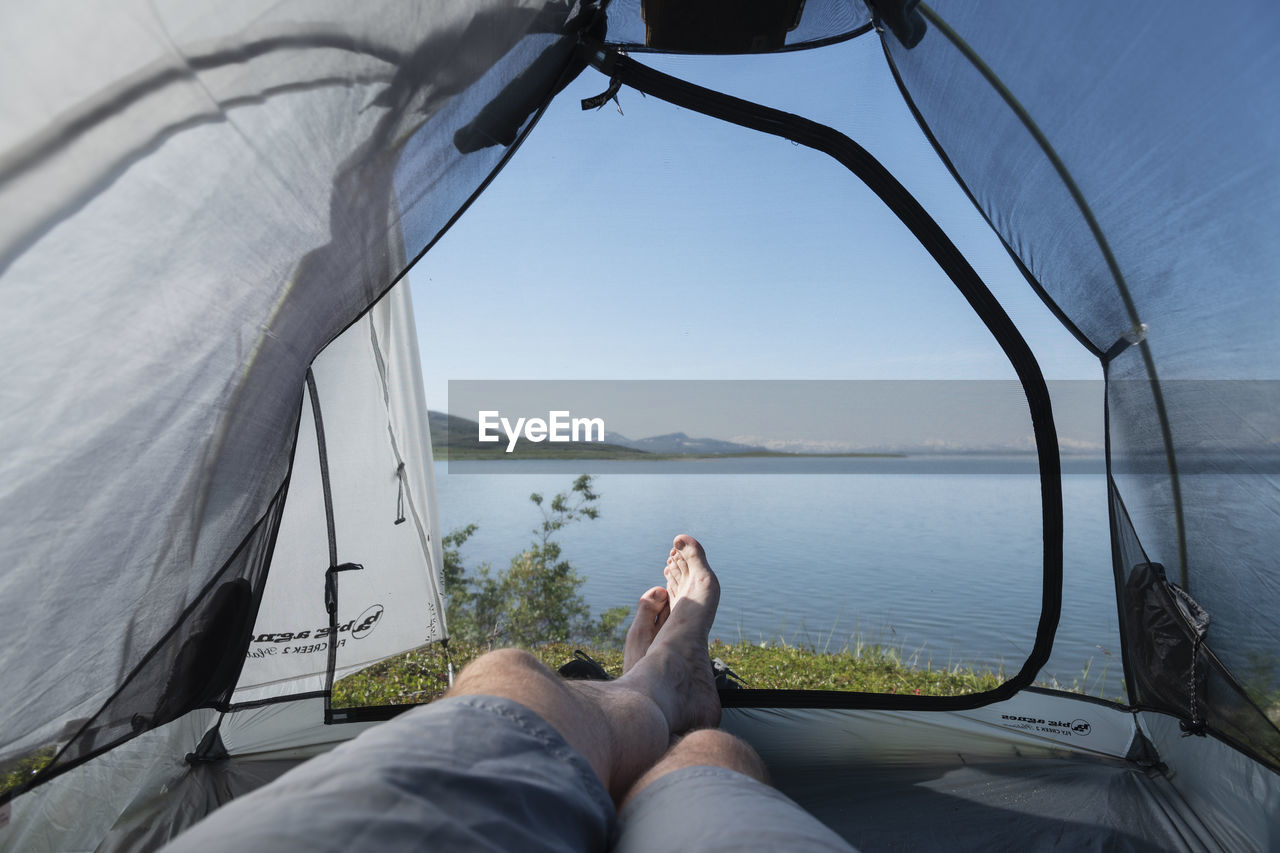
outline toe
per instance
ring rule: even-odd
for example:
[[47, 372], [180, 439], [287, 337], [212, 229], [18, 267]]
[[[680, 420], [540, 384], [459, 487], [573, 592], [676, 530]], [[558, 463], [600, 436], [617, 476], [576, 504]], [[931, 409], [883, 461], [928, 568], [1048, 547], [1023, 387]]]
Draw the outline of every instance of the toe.
[[701, 559], [705, 559], [705, 553], [700, 543], [693, 537], [687, 534], [679, 534], [674, 538], [672, 553], [681, 553], [691, 557], [696, 557]]
[[665, 587], [655, 586], [644, 593], [640, 598], [637, 609], [638, 613], [650, 617], [655, 616], [666, 606], [668, 599], [668, 593]]

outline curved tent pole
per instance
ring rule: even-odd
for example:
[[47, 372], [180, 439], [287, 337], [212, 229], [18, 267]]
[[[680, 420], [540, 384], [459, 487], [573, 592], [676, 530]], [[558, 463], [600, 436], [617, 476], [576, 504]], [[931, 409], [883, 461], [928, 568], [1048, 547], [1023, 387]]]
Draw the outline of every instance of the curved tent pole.
[[1122, 272], [1106, 238], [1084, 195], [1050, 142], [1027, 111], [1004, 83], [967, 42], [924, 2], [915, 7], [987, 81], [1015, 115], [1045, 155], [1080, 211], [1112, 276], [1132, 326], [1131, 331], [1121, 339], [1124, 343], [1102, 354], [1104, 368], [1113, 357], [1133, 343], [1137, 343], [1151, 384], [1153, 401], [1159, 423], [1169, 474], [1178, 550], [1180, 587], [1189, 591], [1187, 546], [1179, 475], [1169, 419], [1155, 364], [1137, 308]]
[[721, 694], [726, 706], [819, 707], [852, 707], [885, 709], [962, 710], [1006, 699], [1030, 684], [1049, 657], [1060, 614], [1063, 552], [1063, 527], [1060, 458], [1049, 393], [1035, 356], [1014, 324], [964, 256], [923, 207], [872, 155], [850, 138], [818, 122], [724, 94], [663, 74], [599, 43], [584, 41], [582, 48], [593, 67], [621, 83], [675, 105], [754, 130], [784, 138], [831, 156], [860, 178], [910, 230], [950, 278], [987, 327], [1013, 365], [1026, 394], [1034, 429], [1041, 479], [1044, 572], [1041, 613], [1034, 646], [1023, 666], [1012, 678], [993, 690], [956, 697], [923, 696], [812, 690], [736, 690]]

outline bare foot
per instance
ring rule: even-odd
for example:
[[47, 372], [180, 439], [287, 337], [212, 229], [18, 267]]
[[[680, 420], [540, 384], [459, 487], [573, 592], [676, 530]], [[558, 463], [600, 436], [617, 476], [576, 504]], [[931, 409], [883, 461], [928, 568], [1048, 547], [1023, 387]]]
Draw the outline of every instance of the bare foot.
[[690, 536], [683, 534], [675, 538], [665, 570], [670, 613], [656, 634], [648, 650], [621, 678], [649, 696], [663, 712], [672, 735], [698, 728], [718, 725], [721, 708], [709, 661], [708, 638], [718, 605], [720, 590], [718, 580], [709, 565], [701, 545]]
[[647, 652], [658, 632], [670, 614], [668, 590], [663, 587], [653, 587], [642, 595], [638, 603], [635, 618], [627, 633], [624, 644], [624, 654], [623, 673], [628, 672]]
[[719, 584], [707, 561], [703, 548], [694, 538], [686, 534], [681, 534], [675, 538], [663, 573], [666, 578], [670, 604], [673, 609], [683, 597], [690, 596], [698, 600], [709, 601], [713, 615], [719, 599]]

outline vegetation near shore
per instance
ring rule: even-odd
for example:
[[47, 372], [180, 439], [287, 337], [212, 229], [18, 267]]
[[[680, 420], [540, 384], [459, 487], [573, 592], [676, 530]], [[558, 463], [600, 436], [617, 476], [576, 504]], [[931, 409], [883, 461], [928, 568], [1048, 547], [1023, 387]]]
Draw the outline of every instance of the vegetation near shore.
[[[620, 606], [594, 617], [578, 590], [584, 580], [564, 557], [554, 535], [567, 524], [595, 519], [600, 515], [590, 476], [582, 475], [568, 491], [547, 500], [539, 493], [530, 496], [542, 517], [530, 546], [512, 559], [508, 567], [497, 572], [485, 563], [469, 571], [462, 562], [461, 548], [478, 528], [473, 524], [444, 536], [444, 578], [451, 638], [448, 649], [433, 645], [395, 657], [339, 681], [334, 688], [334, 706], [342, 707], [430, 702], [448, 687], [448, 666], [457, 670], [489, 649], [505, 646], [524, 647], [553, 669], [571, 660], [576, 649], [583, 649], [616, 677], [621, 674], [623, 640], [632, 608]], [[806, 689], [951, 696], [992, 689], [1006, 680], [1003, 672], [957, 667], [917, 666], [894, 647], [863, 643], [852, 637], [845, 647], [831, 651], [779, 642], [770, 644], [712, 641], [711, 656], [722, 658], [749, 688]]]
[[[787, 645], [712, 642], [710, 655], [724, 660], [748, 688], [835, 690], [903, 694], [952, 696], [992, 689], [1005, 681], [1004, 673], [956, 668], [916, 668], [903, 664], [895, 650], [872, 647], [831, 653]], [[411, 704], [427, 702], [439, 697], [448, 687], [447, 668], [451, 661], [455, 671], [490, 649], [487, 645], [450, 642], [448, 653], [437, 644], [392, 658], [335, 683], [333, 702], [335, 707]], [[554, 670], [571, 659], [581, 643], [550, 642], [529, 646], [529, 651]], [[621, 675], [623, 659], [621, 647], [584, 650], [615, 677]]]

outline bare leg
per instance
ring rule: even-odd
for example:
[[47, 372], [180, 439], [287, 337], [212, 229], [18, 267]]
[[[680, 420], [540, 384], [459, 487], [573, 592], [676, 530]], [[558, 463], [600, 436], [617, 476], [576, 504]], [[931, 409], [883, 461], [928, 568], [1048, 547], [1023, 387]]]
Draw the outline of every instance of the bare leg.
[[767, 771], [763, 761], [751, 746], [737, 737], [716, 729], [705, 729], [691, 732], [674, 744], [658, 762], [641, 776], [625, 795], [619, 807], [623, 806], [653, 782], [667, 774], [686, 767], [709, 765], [721, 767], [736, 771], [765, 784], [769, 783]]
[[614, 682], [565, 681], [526, 652], [511, 649], [492, 652], [471, 663], [459, 676], [449, 695], [489, 694], [504, 697], [525, 705], [556, 729], [570, 745], [583, 754], [617, 803], [666, 750], [673, 735], [718, 724], [720, 705], [708, 659], [707, 641], [719, 598], [719, 585], [700, 545], [689, 535], [676, 536], [665, 570], [670, 613], [653, 638], [647, 652]]

